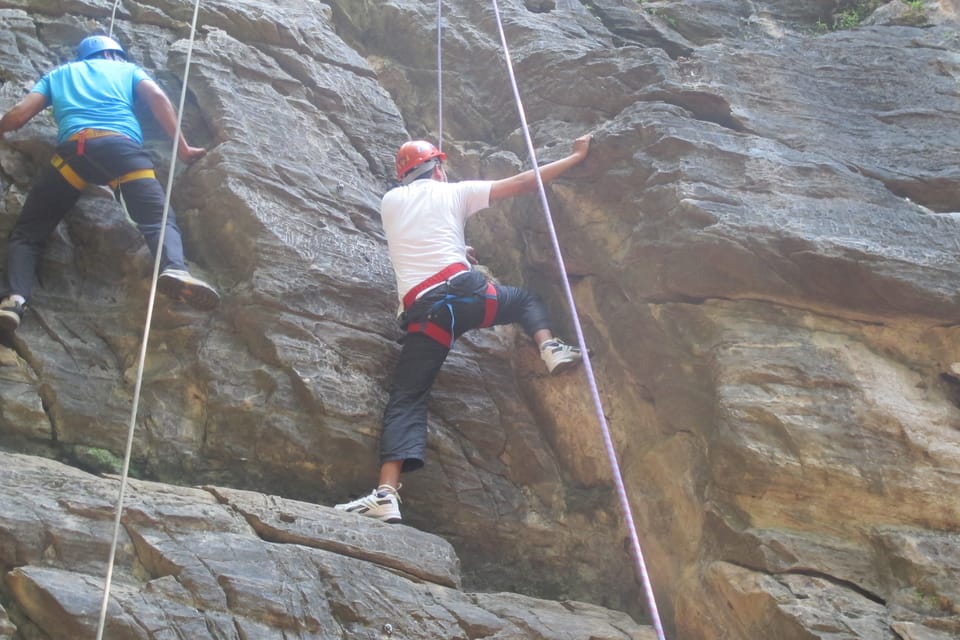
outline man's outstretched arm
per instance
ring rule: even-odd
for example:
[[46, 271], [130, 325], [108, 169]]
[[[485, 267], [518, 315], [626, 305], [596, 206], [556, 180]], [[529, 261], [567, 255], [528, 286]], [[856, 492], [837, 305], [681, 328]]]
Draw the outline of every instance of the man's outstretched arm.
[[0, 120], [0, 138], [4, 134], [8, 132], [17, 130], [23, 126], [31, 119], [49, 105], [47, 99], [43, 94], [35, 92], [30, 92], [24, 98], [8, 111], [3, 116]]
[[[489, 199], [491, 203], [497, 201], [532, 192], [536, 190], [537, 184], [535, 172], [531, 169], [511, 177], [495, 181], [492, 186]], [[558, 177], [581, 162], [587, 157], [592, 136], [588, 134], [574, 140], [571, 154], [561, 159], [540, 167], [541, 180], [545, 184]]]
[[[160, 125], [171, 139], [177, 134], [176, 114], [172, 104], [166, 94], [153, 80], [145, 79], [137, 83], [136, 88], [137, 96], [146, 103]], [[192, 163], [206, 155], [207, 150], [203, 148], [190, 146], [186, 141], [185, 137], [181, 133], [177, 140], [178, 158], [188, 164]]]

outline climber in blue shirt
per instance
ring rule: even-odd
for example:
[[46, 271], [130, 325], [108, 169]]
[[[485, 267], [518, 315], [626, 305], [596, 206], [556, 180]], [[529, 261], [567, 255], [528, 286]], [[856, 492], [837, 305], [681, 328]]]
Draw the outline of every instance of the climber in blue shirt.
[[[123, 48], [110, 37], [98, 35], [85, 38], [78, 46], [78, 60], [59, 66], [42, 77], [25, 97], [0, 118], [0, 136], [18, 129], [50, 105], [59, 130], [56, 154], [31, 189], [9, 238], [6, 274], [0, 284], [0, 330], [17, 330], [34, 283], [37, 262], [50, 234], [75, 203], [88, 183], [110, 186], [121, 195], [131, 218], [137, 225], [154, 255], [160, 249], [161, 260], [158, 290], [202, 310], [212, 310], [219, 304], [219, 295], [210, 285], [190, 275], [185, 266], [181, 236], [173, 211], [169, 209], [162, 249], [159, 244], [165, 192], [155, 175], [153, 164], [143, 146], [143, 134], [133, 106], [137, 99], [144, 101], [169, 137], [177, 136], [176, 113], [165, 93], [140, 67], [127, 61]], [[203, 157], [207, 149], [189, 146], [182, 134], [177, 137], [179, 160], [189, 164]]]

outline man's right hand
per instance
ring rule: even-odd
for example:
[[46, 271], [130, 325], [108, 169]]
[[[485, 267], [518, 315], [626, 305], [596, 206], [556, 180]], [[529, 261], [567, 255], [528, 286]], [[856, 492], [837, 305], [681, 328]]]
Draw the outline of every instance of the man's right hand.
[[187, 164], [191, 164], [204, 157], [207, 153], [207, 149], [200, 147], [193, 147], [188, 145], [181, 148], [178, 152], [178, 156], [181, 161]]
[[586, 134], [574, 140], [572, 150], [572, 154], [579, 157], [580, 161], [581, 161], [587, 157], [592, 138], [592, 134]]
[[[565, 157], [540, 167], [540, 177], [543, 183], [548, 183], [580, 163], [587, 157], [592, 137], [590, 133], [574, 139], [571, 153]], [[535, 191], [537, 187], [536, 177], [532, 169], [511, 177], [493, 181], [489, 198], [491, 203], [519, 195]]]

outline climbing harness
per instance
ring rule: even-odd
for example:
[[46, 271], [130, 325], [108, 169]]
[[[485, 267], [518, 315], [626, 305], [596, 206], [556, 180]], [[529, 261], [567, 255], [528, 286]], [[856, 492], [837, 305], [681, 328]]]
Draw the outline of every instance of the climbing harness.
[[535, 175], [542, 206], [557, 262], [566, 297], [571, 313], [598, 421], [600, 425], [613, 476], [637, 565], [638, 572], [642, 580], [650, 614], [659, 640], [665, 638], [653, 590], [647, 570], [617, 456], [603, 408], [579, 317], [560, 248], [556, 231], [550, 211], [532, 140], [520, 96], [507, 44], [497, 0], [492, 0], [498, 30], [504, 54], [507, 70], [514, 96], [528, 152]]
[[[422, 333], [449, 349], [456, 337], [456, 321], [455, 304], [473, 304], [482, 299], [484, 303], [484, 315], [478, 328], [488, 327], [493, 325], [499, 305], [495, 286], [489, 282], [485, 282], [483, 293], [459, 294], [450, 291], [454, 278], [470, 271], [468, 267], [461, 263], [453, 263], [412, 288], [403, 298], [404, 313], [407, 318], [420, 296], [442, 286], [446, 288], [443, 297], [434, 302], [427, 310], [417, 313], [416, 317], [406, 322], [406, 333]], [[449, 329], [438, 321], [438, 312], [445, 308], [450, 316]]]
[[439, 284], [446, 282], [459, 273], [469, 270], [467, 266], [459, 262], [448, 265], [448, 266], [424, 280], [410, 289], [404, 296], [402, 301], [405, 310], [410, 308], [420, 296]]
[[51, 159], [51, 164], [71, 186], [78, 190], [83, 190], [87, 184], [85, 180], [77, 174], [71, 166], [58, 154], [54, 154]]
[[118, 136], [123, 134], [109, 130], [91, 129], [87, 128], [80, 131], [68, 137], [67, 141], [76, 141], [77, 145], [76, 152], [77, 156], [83, 156], [85, 152], [85, 146], [86, 140], [104, 137]]
[[[114, 524], [97, 631], [96, 640], [103, 640], [116, 554], [119, 539], [126, 486], [128, 481], [136, 419], [137, 417], [149, 337], [155, 303], [163, 244], [169, 213], [175, 167], [180, 136], [193, 48], [195, 42], [200, 0], [195, 0], [188, 45], [183, 79], [177, 112], [176, 126], [174, 131], [171, 164], [167, 179], [159, 236], [153, 271], [145, 323], [138, 361], [136, 379], [118, 495], [114, 518]], [[110, 27], [111, 36], [113, 31], [113, 22], [119, 0], [115, 0]], [[121, 196], [121, 203], [126, 213], [126, 207]]]
[[[58, 152], [51, 157], [51, 164], [69, 184], [78, 190], [83, 190], [88, 182], [80, 176]], [[112, 136], [121, 136], [122, 134], [107, 130], [85, 129], [67, 138], [68, 141], [73, 141], [77, 143], [75, 157], [84, 157], [86, 140]], [[121, 184], [147, 178], [157, 178], [154, 169], [137, 169], [124, 174], [106, 183], [115, 192]], [[107, 171], [88, 158], [88, 161], [98, 167], [105, 175], [110, 175]]]

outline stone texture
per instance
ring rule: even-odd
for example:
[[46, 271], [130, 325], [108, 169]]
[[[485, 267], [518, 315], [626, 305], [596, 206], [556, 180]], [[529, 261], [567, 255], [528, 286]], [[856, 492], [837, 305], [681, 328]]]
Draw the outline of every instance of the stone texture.
[[[589, 161], [549, 187], [548, 200], [638, 529], [670, 638], [941, 638], [958, 636], [960, 361], [957, 297], [960, 37], [956, 2], [886, 3], [851, 30], [829, 29], [850, 2], [593, 1], [506, 0], [499, 5], [539, 161], [560, 158], [576, 135], [594, 132]], [[380, 417], [396, 353], [395, 291], [376, 209], [391, 181], [394, 149], [406, 138], [437, 136], [436, 4], [417, 0], [247, 1], [202, 3], [184, 118], [188, 138], [212, 150], [200, 164], [176, 168], [174, 199], [193, 269], [222, 289], [223, 307], [207, 317], [159, 299], [150, 340], [131, 468], [137, 478], [207, 490], [139, 485], [128, 512], [112, 632], [127, 638], [167, 624], [189, 637], [312, 637], [335, 622], [341, 637], [376, 637], [391, 623], [398, 637], [644, 637], [628, 620], [595, 605], [647, 616], [590, 398], [579, 373], [548, 379], [527, 340], [512, 327], [478, 332], [456, 346], [433, 393], [427, 469], [404, 479], [404, 522], [446, 539], [422, 538], [423, 561], [395, 539], [331, 520], [321, 507], [371, 490]], [[51, 239], [25, 325], [0, 351], [0, 443], [6, 449], [61, 459], [88, 470], [115, 474], [124, 449], [151, 272], [150, 256], [111, 198], [91, 190]], [[60, 481], [3, 494], [4, 601], [21, 637], [76, 637], [90, 631], [112, 499], [104, 481], [36, 459], [16, 459]], [[453, 178], [500, 178], [529, 165], [489, 3], [444, 2], [442, 130]], [[112, 2], [0, 0], [0, 108], [9, 106], [91, 29], [108, 26]], [[470, 222], [469, 238], [497, 279], [533, 288], [548, 301], [563, 336], [574, 335], [549, 234], [536, 197], [497, 206]], [[114, 32], [172, 96], [180, 95], [191, 6], [152, 0], [123, 2]], [[56, 131], [46, 114], [0, 142], [0, 237], [11, 229], [32, 175], [48, 158]], [[397, 607], [430, 610], [429, 618], [385, 619], [356, 604], [369, 595], [355, 581], [374, 581]], [[148, 145], [166, 176], [171, 145], [147, 118]], [[265, 617], [245, 613], [259, 593], [268, 601]], [[262, 571], [236, 563], [246, 553]], [[156, 525], [170, 516], [183, 530]], [[315, 576], [335, 585], [321, 594]]]
[[408, 536], [400, 537], [394, 529], [389, 527], [371, 527], [360, 530], [351, 527], [357, 517], [327, 509], [327, 521], [317, 520], [316, 512], [325, 508], [252, 492], [234, 490], [220, 487], [207, 487], [221, 502], [244, 517], [261, 538], [275, 542], [313, 546], [390, 567], [423, 579], [447, 586], [460, 587], [459, 564], [451, 546], [441, 539], [425, 535], [419, 536], [411, 529]]
[[[320, 506], [224, 488], [194, 489], [133, 480], [127, 488], [103, 637], [141, 640], [166, 637], [217, 638], [504, 638], [642, 640], [653, 636], [622, 613], [579, 602], [550, 602], [513, 594], [471, 594], [460, 591], [457, 559], [447, 541], [403, 525], [392, 526]], [[16, 628], [7, 621], [0, 628], [0, 633], [56, 639], [92, 637], [97, 631], [114, 518], [110, 502], [119, 495], [119, 482], [111, 478], [99, 478], [43, 458], [0, 453], [0, 478], [6, 491], [0, 516], [0, 562], [6, 568], [5, 589], [22, 624]], [[29, 636], [27, 629], [36, 629], [41, 636]]]

